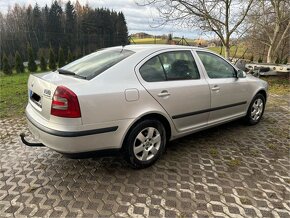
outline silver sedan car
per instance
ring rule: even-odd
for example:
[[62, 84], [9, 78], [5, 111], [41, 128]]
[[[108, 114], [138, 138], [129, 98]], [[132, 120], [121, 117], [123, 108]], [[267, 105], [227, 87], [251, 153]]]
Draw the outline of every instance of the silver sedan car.
[[[144, 168], [154, 163], [162, 154], [168, 141], [214, 126], [240, 118], [244, 119], [250, 125], [257, 124], [262, 117], [266, 103], [268, 86], [266, 82], [245, 73], [234, 66], [224, 58], [206, 49], [191, 47], [168, 45], [130, 45], [103, 49], [70, 63], [54, 72], [30, 75], [28, 83], [28, 94], [29, 100], [26, 110], [26, 114], [30, 131], [43, 145], [62, 153], [78, 153], [109, 149], [120, 149], [131, 166], [135, 168]], [[23, 142], [28, 145], [32, 145], [22, 136]]]

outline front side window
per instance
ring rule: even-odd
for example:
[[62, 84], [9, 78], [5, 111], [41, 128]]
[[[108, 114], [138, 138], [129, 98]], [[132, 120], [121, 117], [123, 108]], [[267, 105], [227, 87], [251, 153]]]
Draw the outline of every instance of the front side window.
[[211, 78], [232, 78], [236, 77], [236, 73], [234, 67], [224, 60], [216, 55], [213, 54], [208, 52], [198, 51], [197, 52], [197, 53], [205, 68], [210, 79]]
[[133, 54], [134, 54], [134, 52], [129, 50], [123, 49], [116, 49], [112, 50], [103, 50], [96, 52], [93, 53], [66, 65], [60, 69], [62, 70], [74, 73], [76, 75], [83, 77], [87, 79], [91, 79], [100, 74], [114, 65]]
[[190, 51], [174, 51], [172, 52], [166, 52], [158, 55], [152, 58], [143, 65], [139, 70], [142, 77], [145, 81], [150, 82], [164, 81], [177, 80], [182, 80], [199, 79], [200, 77], [197, 66], [192, 55]]

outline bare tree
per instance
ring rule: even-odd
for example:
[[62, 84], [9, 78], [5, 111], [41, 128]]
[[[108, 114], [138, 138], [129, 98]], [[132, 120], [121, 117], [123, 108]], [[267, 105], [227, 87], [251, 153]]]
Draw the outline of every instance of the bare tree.
[[143, 3], [139, 0], [138, 4], [143, 6], [148, 5], [154, 5], [159, 12], [164, 23], [173, 22], [179, 22], [180, 25], [183, 25], [189, 28], [199, 27], [204, 31], [212, 32], [218, 36], [222, 43], [225, 48], [225, 57], [229, 59], [230, 53], [230, 41], [232, 36], [235, 35], [237, 37], [239, 28], [240, 28], [251, 7], [253, 0], [143, 0]]
[[[261, 43], [265, 45], [268, 49], [267, 54], [267, 63], [273, 62], [275, 57], [283, 59], [285, 48], [282, 49], [283, 45], [289, 44], [290, 30], [290, 0], [256, 0], [255, 6], [249, 15], [249, 22], [252, 26], [250, 33], [250, 37], [256, 41], [256, 43]], [[288, 50], [288, 54], [285, 54], [289, 56], [289, 48]]]

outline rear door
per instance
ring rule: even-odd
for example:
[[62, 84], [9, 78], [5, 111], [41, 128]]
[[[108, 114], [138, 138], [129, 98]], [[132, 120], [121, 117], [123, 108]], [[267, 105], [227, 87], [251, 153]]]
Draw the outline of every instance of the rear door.
[[145, 88], [160, 104], [167, 112], [172, 119], [178, 132], [185, 131], [194, 129], [206, 125], [208, 120], [209, 113], [204, 111], [210, 107], [210, 93], [208, 84], [203, 75], [199, 73], [199, 70], [193, 57], [191, 50], [185, 50], [164, 51], [150, 56], [140, 63], [136, 68], [137, 74], [142, 84]]
[[204, 51], [196, 51], [204, 67], [204, 71], [206, 71], [208, 83], [209, 83], [211, 95], [211, 106], [209, 120], [209, 124], [218, 123], [225, 120], [234, 118], [243, 115], [247, 109], [247, 100], [249, 96], [249, 90], [248, 83], [242, 78], [237, 78], [236, 71], [232, 65], [222, 58], [210, 52]]

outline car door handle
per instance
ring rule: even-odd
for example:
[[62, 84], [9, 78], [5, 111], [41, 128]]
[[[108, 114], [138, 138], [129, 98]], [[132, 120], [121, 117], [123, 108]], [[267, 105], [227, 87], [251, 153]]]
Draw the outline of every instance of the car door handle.
[[164, 90], [160, 92], [157, 96], [160, 97], [165, 97], [170, 96], [170, 93], [166, 90]]
[[212, 91], [216, 91], [220, 90], [220, 87], [216, 85], [212, 88], [211, 89]]

